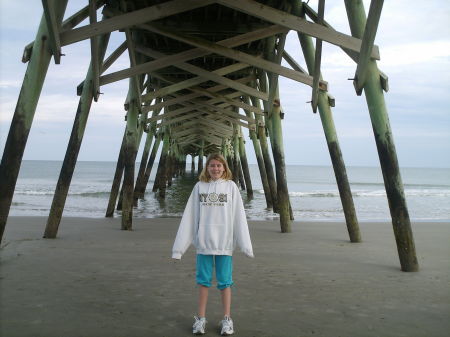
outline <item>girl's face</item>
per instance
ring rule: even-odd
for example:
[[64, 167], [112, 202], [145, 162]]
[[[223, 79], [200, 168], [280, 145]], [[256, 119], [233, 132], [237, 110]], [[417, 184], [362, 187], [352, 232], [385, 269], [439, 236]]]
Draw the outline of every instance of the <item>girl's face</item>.
[[223, 173], [224, 173], [225, 169], [223, 165], [220, 161], [214, 159], [210, 161], [207, 168], [209, 174], [212, 179], [212, 180], [216, 180], [222, 177]]

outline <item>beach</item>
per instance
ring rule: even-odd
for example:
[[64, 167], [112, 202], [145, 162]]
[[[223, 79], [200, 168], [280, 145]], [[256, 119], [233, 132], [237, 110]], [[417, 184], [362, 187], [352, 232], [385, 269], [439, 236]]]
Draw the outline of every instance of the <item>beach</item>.
[[[354, 336], [447, 336], [450, 329], [450, 224], [446, 222], [416, 222], [412, 224], [420, 270], [415, 273], [401, 272], [392, 227], [388, 222], [360, 222], [363, 243], [350, 243], [344, 222], [295, 221], [292, 234], [280, 234], [278, 221], [249, 221], [255, 256], [253, 260], [236, 251], [234, 255], [234, 279], [232, 311], [237, 336], [249, 337]], [[8, 220], [1, 248], [1, 336], [86, 337], [190, 336], [193, 317], [196, 313], [197, 291], [195, 283], [195, 252], [192, 246], [178, 263], [171, 259], [171, 249], [180, 218], [134, 218], [132, 231], [120, 231], [120, 218], [89, 218], [63, 217], [57, 239], [42, 239], [47, 217], [12, 216]], [[217, 324], [221, 317], [220, 295], [218, 289], [211, 289], [207, 312], [207, 336], [219, 336]]]

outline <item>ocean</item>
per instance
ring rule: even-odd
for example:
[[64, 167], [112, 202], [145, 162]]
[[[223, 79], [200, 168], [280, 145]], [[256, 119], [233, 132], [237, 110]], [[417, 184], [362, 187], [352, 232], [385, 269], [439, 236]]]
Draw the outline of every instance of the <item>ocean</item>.
[[[295, 220], [338, 221], [345, 220], [332, 167], [287, 165], [287, 175], [289, 192]], [[411, 221], [450, 221], [450, 168], [400, 168]], [[80, 217], [103, 217], [106, 210], [116, 162], [88, 162], [79, 161], [77, 165], [72, 181], [63, 216]], [[23, 161], [9, 215], [34, 216], [48, 216], [62, 161]], [[359, 221], [382, 221], [391, 220], [380, 167], [347, 167], [347, 172]], [[196, 179], [190, 172], [190, 163], [185, 176], [174, 179], [172, 187], [168, 188], [165, 200], [159, 200], [151, 190], [156, 170], [155, 165], [148, 185], [144, 200], [140, 200], [133, 216], [144, 218], [167, 217], [181, 216], [185, 205]], [[276, 219], [278, 215], [267, 209], [257, 165], [250, 165], [250, 171], [254, 192], [254, 199], [247, 200], [246, 191], [241, 191], [248, 217], [252, 220], [267, 220]], [[116, 211], [115, 217], [121, 213]]]

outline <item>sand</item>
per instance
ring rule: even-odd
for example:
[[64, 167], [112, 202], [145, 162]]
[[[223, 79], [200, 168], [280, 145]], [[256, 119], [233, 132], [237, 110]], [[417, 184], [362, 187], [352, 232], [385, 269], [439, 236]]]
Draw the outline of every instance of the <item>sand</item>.
[[[414, 223], [413, 228], [420, 267], [417, 273], [401, 273], [391, 224], [387, 223], [361, 223], [363, 243], [350, 244], [344, 223], [318, 222], [294, 222], [292, 234], [280, 234], [277, 221], [249, 222], [256, 259], [251, 259], [238, 252], [234, 256], [234, 281], [232, 311], [237, 336], [249, 337], [352, 336], [450, 336], [450, 223]], [[1, 302], [0, 306], [1, 336], [89, 337], [191, 336], [192, 316], [196, 313], [197, 291], [195, 284], [195, 251], [191, 248], [177, 264], [170, 258], [172, 244], [180, 219], [134, 219], [134, 231], [120, 231], [120, 219], [63, 218], [57, 239], [42, 239], [46, 217], [10, 217], [1, 247]], [[215, 287], [210, 293], [207, 317], [208, 323], [206, 336], [219, 336], [217, 324], [221, 317], [220, 293]]]

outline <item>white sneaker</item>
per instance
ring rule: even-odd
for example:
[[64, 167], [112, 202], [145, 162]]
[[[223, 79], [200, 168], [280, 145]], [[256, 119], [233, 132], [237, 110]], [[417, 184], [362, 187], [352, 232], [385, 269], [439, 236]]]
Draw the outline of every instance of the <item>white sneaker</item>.
[[221, 328], [221, 334], [222, 336], [226, 336], [234, 334], [233, 322], [231, 318], [226, 316], [225, 316], [223, 320], [220, 322]]
[[196, 316], [194, 316], [195, 322], [194, 320], [193, 329], [193, 334], [200, 335], [201, 335], [205, 334], [206, 326], [207, 321], [206, 320], [204, 317], [200, 318]]

